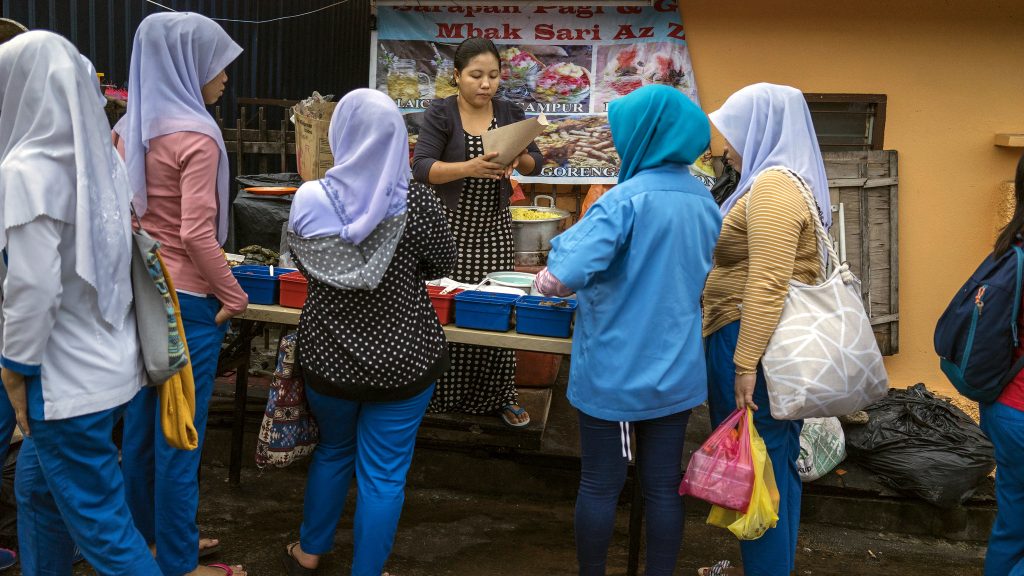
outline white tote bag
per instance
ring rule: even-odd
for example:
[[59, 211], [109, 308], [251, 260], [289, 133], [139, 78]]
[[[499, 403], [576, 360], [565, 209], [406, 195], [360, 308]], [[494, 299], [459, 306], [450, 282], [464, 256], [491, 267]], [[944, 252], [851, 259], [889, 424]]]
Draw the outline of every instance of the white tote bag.
[[860, 283], [845, 263], [838, 264], [839, 258], [820, 220], [816, 203], [808, 187], [796, 174], [784, 171], [797, 185], [808, 204], [819, 242], [827, 251], [828, 259], [821, 253], [821, 284], [810, 285], [791, 280], [779, 323], [768, 343], [762, 362], [767, 384], [772, 417], [782, 420], [794, 420], [816, 417], [841, 416], [860, 410], [885, 396], [888, 389], [888, 378], [869, 318], [862, 303]]

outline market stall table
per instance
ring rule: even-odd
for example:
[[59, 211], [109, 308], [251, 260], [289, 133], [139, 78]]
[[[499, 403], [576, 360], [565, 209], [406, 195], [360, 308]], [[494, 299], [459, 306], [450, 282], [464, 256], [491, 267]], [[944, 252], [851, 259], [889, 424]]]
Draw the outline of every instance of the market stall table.
[[[243, 315], [236, 318], [241, 320], [240, 334], [226, 354], [229, 359], [220, 363], [219, 372], [234, 368], [236, 372], [232, 426], [232, 439], [229, 470], [229, 481], [233, 484], [238, 484], [240, 479], [245, 421], [245, 412], [248, 395], [248, 369], [251, 351], [249, 343], [254, 335], [256, 325], [262, 323], [297, 326], [302, 310], [274, 305], [261, 305], [251, 304]], [[572, 338], [557, 338], [519, 334], [515, 331], [495, 332], [462, 328], [452, 325], [442, 326], [449, 342], [555, 354], [570, 355], [572, 347]]]

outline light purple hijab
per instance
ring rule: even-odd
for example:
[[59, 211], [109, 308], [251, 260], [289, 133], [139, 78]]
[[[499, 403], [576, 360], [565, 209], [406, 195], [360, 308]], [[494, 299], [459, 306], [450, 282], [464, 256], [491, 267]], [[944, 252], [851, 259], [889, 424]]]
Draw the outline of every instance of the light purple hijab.
[[228, 158], [221, 131], [207, 110], [201, 92], [202, 87], [213, 79], [241, 54], [242, 50], [217, 23], [199, 14], [177, 12], [152, 14], [143, 20], [136, 33], [131, 57], [127, 113], [114, 128], [124, 143], [126, 165], [134, 196], [133, 204], [140, 217], [145, 213], [148, 205], [145, 160], [150, 140], [173, 133], [189, 131], [207, 135], [217, 143], [220, 149], [217, 184], [218, 204], [217, 239], [222, 244], [226, 241], [228, 224], [229, 172]]
[[743, 88], [729, 97], [719, 110], [709, 114], [710, 120], [742, 158], [741, 179], [736, 189], [721, 206], [723, 217], [749, 189], [754, 181], [764, 170], [775, 167], [785, 168], [799, 175], [809, 186], [818, 204], [824, 226], [827, 230], [832, 222], [830, 194], [822, 157], [809, 110], [802, 92], [796, 88], [765, 83], [760, 83]]
[[[368, 89], [358, 89], [349, 93], [340, 100], [333, 113], [329, 130], [329, 140], [335, 164], [320, 181], [305, 183], [294, 198], [290, 218], [290, 229], [299, 236], [310, 238], [334, 235], [353, 245], [360, 245], [384, 220], [405, 213], [410, 173], [408, 135], [404, 119], [393, 101], [380, 91]], [[330, 209], [323, 209], [325, 203], [330, 205]]]
[[0, 226], [0, 249], [6, 246], [6, 231], [44, 216], [75, 226], [75, 273], [96, 290], [100, 315], [108, 325], [121, 329], [133, 302], [130, 275], [131, 243], [129, 220], [130, 187], [123, 164], [111, 143], [108, 123], [94, 68], [66, 39], [50, 32], [34, 31], [21, 34], [0, 46]]

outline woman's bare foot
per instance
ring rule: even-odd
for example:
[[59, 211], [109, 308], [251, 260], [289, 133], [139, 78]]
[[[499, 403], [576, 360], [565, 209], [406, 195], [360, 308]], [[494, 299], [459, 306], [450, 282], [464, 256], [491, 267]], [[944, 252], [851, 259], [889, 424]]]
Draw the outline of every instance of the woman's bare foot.
[[198, 552], [200, 558], [208, 556], [216, 552], [220, 549], [220, 540], [213, 538], [200, 538], [199, 543], [199, 548]]
[[295, 542], [287, 546], [287, 551], [290, 556], [304, 568], [312, 570], [317, 568], [319, 563], [320, 555], [309, 554], [303, 551], [300, 542]]

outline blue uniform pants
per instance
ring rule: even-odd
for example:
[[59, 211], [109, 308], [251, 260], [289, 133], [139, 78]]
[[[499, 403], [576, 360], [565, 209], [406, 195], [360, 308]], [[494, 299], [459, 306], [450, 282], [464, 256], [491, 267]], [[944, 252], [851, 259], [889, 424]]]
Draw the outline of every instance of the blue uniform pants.
[[[686, 428], [691, 411], [686, 411], [655, 419], [628, 423], [636, 432], [636, 458], [645, 505], [646, 537], [646, 576], [670, 576], [674, 574], [683, 535], [684, 517], [683, 498], [678, 494]], [[601, 420], [579, 412], [582, 473], [576, 505], [574, 525], [580, 576], [605, 576], [607, 553], [614, 529], [617, 504], [626, 479], [629, 455], [633, 450], [629, 443], [629, 430], [625, 423]]]
[[158, 563], [165, 576], [180, 576], [194, 570], [198, 564], [199, 532], [196, 519], [199, 501], [198, 474], [217, 364], [228, 322], [218, 327], [213, 320], [220, 307], [218, 299], [198, 297], [178, 292], [182, 321], [189, 349], [195, 385], [196, 409], [194, 424], [198, 433], [199, 447], [192, 451], [174, 449], [165, 441], [160, 424], [159, 397], [157, 388], [144, 388], [129, 405], [126, 411], [122, 452], [128, 503], [136, 524], [146, 541], [156, 545]]
[[1024, 576], [1024, 412], [998, 402], [981, 406], [981, 426], [994, 445], [997, 465], [996, 476], [996, 493], [998, 512], [990, 536], [984, 569], [985, 576]]
[[354, 523], [354, 553], [351, 576], [380, 576], [391, 550], [404, 501], [406, 476], [411, 463], [417, 432], [434, 389], [434, 385], [410, 399], [392, 402], [356, 402], [320, 394], [307, 385], [306, 389], [311, 410], [319, 425], [320, 437], [309, 468], [301, 530], [301, 547], [306, 553], [321, 555], [330, 551], [338, 523], [343, 511], [351, 479], [356, 476], [357, 493]]
[[24, 439], [18, 460], [16, 478], [16, 493], [18, 505], [18, 533], [22, 573], [28, 576], [71, 576], [75, 542], [97, 573], [103, 576], [160, 576], [161, 572], [141, 535], [134, 525], [125, 497], [123, 476], [118, 463], [118, 451], [112, 440], [113, 428], [125, 407], [59, 420], [43, 420], [43, 403], [40, 380], [36, 377], [27, 381], [31, 436]]
[[[759, 365], [753, 399], [759, 409], [754, 414], [755, 427], [765, 443], [773, 468], [780, 495], [779, 519], [776, 527], [767, 531], [760, 539], [740, 542], [744, 573], [748, 576], [789, 576], [795, 568], [795, 559], [800, 516], [802, 486], [796, 463], [799, 456], [799, 443], [802, 421], [778, 420], [772, 418], [764, 373]], [[707, 337], [705, 343], [709, 384], [709, 406], [712, 426], [716, 427], [735, 410], [735, 365], [733, 359], [739, 335], [739, 322], [733, 322]]]

